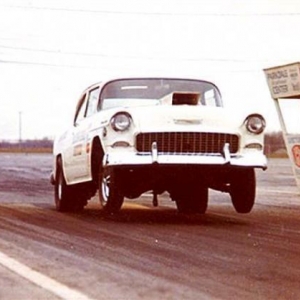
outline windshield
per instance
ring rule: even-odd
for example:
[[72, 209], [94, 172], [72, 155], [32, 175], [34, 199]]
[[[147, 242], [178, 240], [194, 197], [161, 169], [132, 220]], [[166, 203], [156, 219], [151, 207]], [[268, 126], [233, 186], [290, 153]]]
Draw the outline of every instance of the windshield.
[[[105, 109], [122, 106], [126, 107], [169, 104], [173, 105], [184, 104], [198, 105], [215, 106], [222, 106], [220, 92], [216, 86], [209, 82], [197, 80], [181, 79], [144, 79], [121, 79], [110, 82], [104, 86], [100, 96], [100, 101], [101, 109]], [[181, 101], [175, 100], [175, 98], [180, 100]]]

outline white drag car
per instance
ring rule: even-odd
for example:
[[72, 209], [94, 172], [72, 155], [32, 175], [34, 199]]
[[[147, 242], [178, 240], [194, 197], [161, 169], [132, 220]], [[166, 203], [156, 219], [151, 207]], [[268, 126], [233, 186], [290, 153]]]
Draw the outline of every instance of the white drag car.
[[265, 128], [265, 119], [259, 114], [254, 113], [240, 118], [232, 111], [227, 111], [223, 106], [219, 90], [213, 83], [199, 80], [166, 78], [131, 78], [113, 80], [99, 83], [89, 87], [83, 93], [78, 102], [73, 123], [69, 130], [57, 137], [54, 143], [54, 161], [51, 181], [55, 188], [55, 203], [58, 211], [80, 210], [86, 205], [88, 200], [98, 192], [101, 205], [106, 212], [115, 213], [120, 210], [125, 198], [130, 199], [137, 198], [145, 192], [153, 192], [153, 204], [157, 206], [157, 195], [166, 192], [175, 203], [179, 212], [188, 213], [206, 213], [209, 188], [229, 193], [235, 210], [240, 213], [249, 213], [254, 205], [256, 187], [255, 168], [267, 169], [267, 162], [263, 150], [263, 132]]

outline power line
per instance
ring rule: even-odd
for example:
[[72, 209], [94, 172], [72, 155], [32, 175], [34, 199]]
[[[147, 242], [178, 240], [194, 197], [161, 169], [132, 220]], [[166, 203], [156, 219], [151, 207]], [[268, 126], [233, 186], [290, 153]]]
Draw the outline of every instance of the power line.
[[[27, 61], [6, 60], [0, 60], [0, 64], [2, 63], [6, 64], [23, 65], [39, 66], [46, 67], [74, 69], [92, 69], [96, 70], [99, 69], [103, 71], [104, 70], [111, 70], [111, 69], [107, 67], [92, 65], [94, 66], [87, 66], [81, 65], [83, 66], [57, 64]], [[221, 69], [219, 68], [217, 72], [220, 73], [228, 73], [232, 74], [247, 73], [257, 73], [262, 71], [261, 68], [249, 69], [236, 69], [238, 70], [230, 69]], [[281, 63], [287, 63], [291, 61], [289, 61], [281, 61]]]
[[51, 67], [64, 68], [68, 68], [87, 69], [95, 69], [95, 66], [91, 67], [87, 66], [81, 66], [69, 65], [57, 64], [49, 63], [37, 62], [27, 61], [9, 60], [0, 60], [0, 65], [1, 63], [6, 64], [25, 65], [40, 66]]
[[68, 8], [46, 7], [32, 6], [10, 5], [0, 5], [4, 7], [21, 9], [36, 10], [59, 11], [67, 12], [86, 13], [101, 14], [114, 15], [118, 14], [119, 15], [126, 15], [159, 16], [196, 16], [219, 17], [245, 17], [249, 16], [258, 17], [286, 17], [284, 16], [295, 17], [300, 16], [300, 12], [276, 13], [256, 13], [258, 12], [253, 13], [249, 12], [237, 13], [221, 13], [191, 12], [187, 13], [183, 12], [156, 12], [134, 11], [124, 11], [110, 10], [84, 9]]
[[[32, 48], [27, 47], [11, 46], [7, 46], [2, 44], [2, 46], [0, 43], [0, 48], [6, 49], [10, 49], [20, 51], [39, 52], [45, 53], [49, 53], [61, 55], [73, 55], [90, 56], [107, 57], [111, 55], [102, 54], [90, 53], [79, 52], [65, 51], [63, 51], [59, 50], [61, 49], [53, 50], [48, 49]], [[1, 40], [1, 36], [0, 38]]]
[[192, 57], [172, 57], [168, 56], [168, 57], [164, 56], [158, 57], [138, 55], [116, 55], [101, 53], [90, 53], [82, 52], [66, 51], [56, 50], [42, 49], [25, 47], [0, 45], [0, 48], [21, 51], [37, 52], [54, 54], [61, 55], [72, 55], [92, 57], [112, 58], [127, 59], [133, 59], [137, 60], [141, 59], [148, 60], [169, 60], [199, 62], [203, 61], [204, 62], [217, 62], [232, 63], [267, 62], [272, 62], [275, 60], [261, 59], [262, 60], [254, 59], [248, 59], [226, 58], [216, 58], [204, 57], [200, 58]]

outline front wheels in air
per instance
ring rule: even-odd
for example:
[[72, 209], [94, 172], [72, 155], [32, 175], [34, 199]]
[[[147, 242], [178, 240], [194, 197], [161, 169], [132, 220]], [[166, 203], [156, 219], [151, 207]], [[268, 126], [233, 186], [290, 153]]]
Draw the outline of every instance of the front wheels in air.
[[105, 212], [113, 214], [118, 212], [121, 208], [124, 201], [124, 197], [118, 189], [118, 184], [120, 179], [116, 170], [112, 169], [104, 169], [100, 168], [99, 177], [99, 198], [101, 206]]
[[205, 186], [199, 186], [194, 185], [187, 187], [186, 191], [181, 191], [176, 195], [175, 200], [178, 212], [180, 213], [195, 214], [203, 214], [206, 212], [208, 204], [208, 188]]
[[238, 169], [234, 171], [231, 175], [230, 192], [232, 203], [235, 209], [239, 213], [249, 213], [252, 209], [254, 205], [255, 199], [256, 184], [255, 171], [253, 168], [247, 168], [245, 169]]

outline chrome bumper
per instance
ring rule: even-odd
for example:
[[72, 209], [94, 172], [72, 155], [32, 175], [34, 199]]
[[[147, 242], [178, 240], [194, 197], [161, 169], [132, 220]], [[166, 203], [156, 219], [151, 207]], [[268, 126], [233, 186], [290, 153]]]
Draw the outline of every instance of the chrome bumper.
[[175, 165], [189, 165], [222, 166], [249, 167], [267, 169], [267, 160], [264, 154], [260, 151], [252, 151], [246, 152], [241, 155], [233, 154], [229, 153], [229, 144], [224, 144], [223, 153], [217, 154], [164, 154], [158, 153], [156, 144], [153, 142], [151, 153], [143, 154], [119, 151], [105, 154], [103, 162], [104, 166], [141, 165]]

